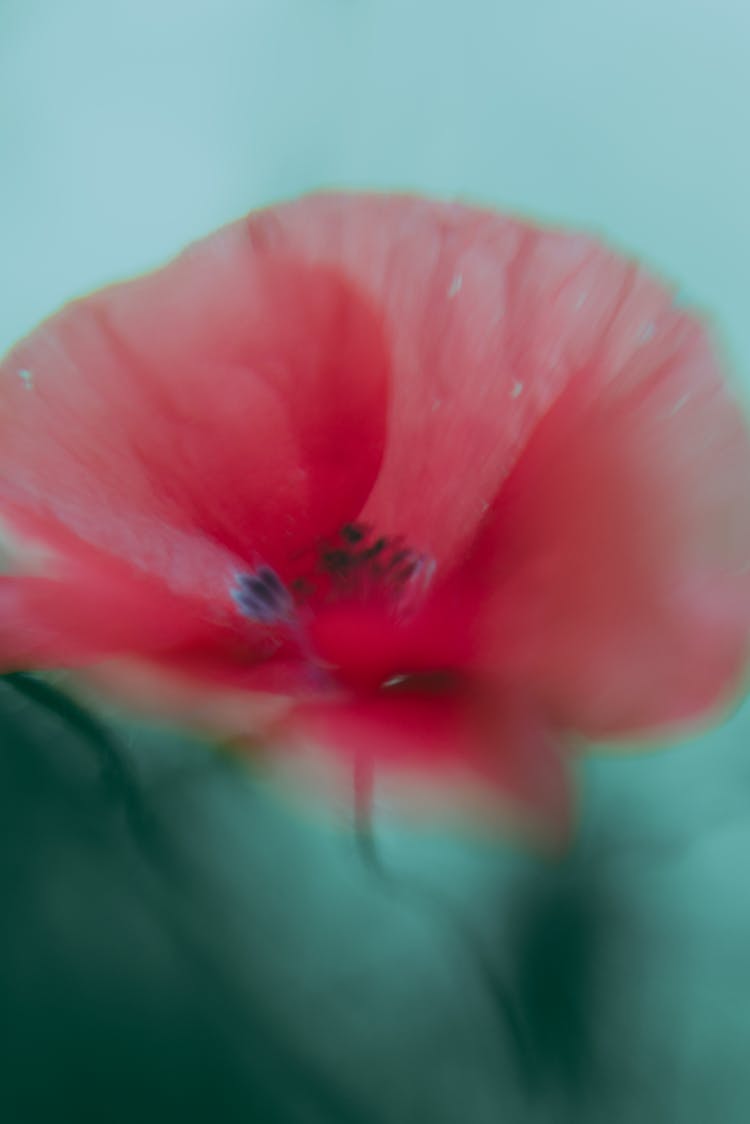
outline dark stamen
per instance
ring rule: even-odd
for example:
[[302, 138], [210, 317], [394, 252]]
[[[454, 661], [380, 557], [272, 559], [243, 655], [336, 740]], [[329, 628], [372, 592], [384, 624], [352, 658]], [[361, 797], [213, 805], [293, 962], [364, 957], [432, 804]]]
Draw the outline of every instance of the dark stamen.
[[273, 606], [277, 600], [277, 596], [275, 592], [264, 584], [262, 580], [258, 578], [248, 579], [247, 588], [248, 593], [257, 598], [265, 604], [269, 606]]
[[369, 560], [378, 556], [385, 548], [387, 544], [386, 538], [381, 537], [373, 544], [362, 552], [359, 557], [364, 560]]
[[365, 525], [353, 523], [344, 525], [341, 530], [341, 538], [350, 545], [355, 545], [362, 541], [367, 535], [369, 530]]
[[349, 551], [342, 549], [333, 549], [324, 552], [321, 559], [324, 569], [331, 573], [342, 573], [349, 569], [354, 562], [354, 558]]
[[276, 573], [269, 567], [264, 565], [254, 572], [238, 575], [236, 585], [232, 591], [233, 600], [243, 615], [263, 623], [275, 623], [287, 617], [292, 607], [290, 595]]

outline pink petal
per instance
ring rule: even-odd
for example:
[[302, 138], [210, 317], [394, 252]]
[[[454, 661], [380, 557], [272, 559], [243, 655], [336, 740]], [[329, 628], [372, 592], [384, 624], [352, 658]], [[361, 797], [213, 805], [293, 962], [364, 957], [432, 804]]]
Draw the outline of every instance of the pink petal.
[[[535, 247], [581, 241], [545, 232], [488, 211], [406, 197], [321, 195], [249, 216], [249, 228], [261, 245], [343, 273], [379, 312], [391, 363], [392, 377], [384, 461], [361, 518], [387, 534], [403, 534], [415, 548], [426, 551], [440, 563], [453, 561], [467, 545], [534, 424], [565, 383], [568, 371], [535, 348], [534, 329], [557, 281], [526, 268]], [[247, 222], [227, 231], [227, 244], [246, 238]]]
[[498, 497], [472, 559], [454, 581], [472, 586], [481, 605], [483, 665], [504, 681], [532, 688], [558, 721], [594, 736], [629, 733], [693, 719], [731, 695], [747, 660], [750, 629], [750, 521], [746, 512], [750, 487], [750, 444], [741, 413], [724, 388], [715, 356], [696, 321], [674, 309], [660, 286], [635, 273], [621, 299], [611, 305], [606, 331], [577, 351], [578, 373], [539, 426]]
[[88, 662], [95, 657], [125, 651], [156, 652], [203, 643], [213, 635], [210, 623], [202, 619], [199, 606], [172, 595], [157, 582], [133, 575], [128, 580], [116, 579], [102, 568], [68, 565], [60, 576], [0, 576], [0, 665], [7, 669], [34, 666], [73, 666]]
[[174, 589], [204, 595], [240, 561], [251, 565], [260, 558], [281, 568], [294, 553], [356, 514], [372, 486], [382, 453], [389, 370], [377, 316], [339, 273], [279, 254], [270, 256], [247, 232], [230, 238], [223, 232], [196, 245], [158, 273], [98, 293], [66, 308], [18, 346], [3, 364], [0, 397], [0, 510], [12, 527], [31, 519], [37, 534], [67, 550], [72, 536], [161, 577]]

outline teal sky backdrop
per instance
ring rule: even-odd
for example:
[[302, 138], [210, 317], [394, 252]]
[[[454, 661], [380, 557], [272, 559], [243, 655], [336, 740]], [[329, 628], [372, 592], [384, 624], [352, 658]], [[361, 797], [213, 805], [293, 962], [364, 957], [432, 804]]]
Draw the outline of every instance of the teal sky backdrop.
[[[649, 262], [709, 314], [745, 389], [750, 388], [750, 5], [739, 0], [456, 0], [211, 0], [0, 0], [0, 351], [71, 296], [154, 265], [184, 244], [253, 207], [321, 187], [390, 188], [463, 197], [596, 232]], [[383, 858], [400, 890], [371, 879], [347, 835], [301, 818], [225, 764], [150, 733], [126, 738], [135, 769], [211, 901], [214, 951], [241, 994], [262, 992], [261, 1010], [311, 1063], [375, 1124], [488, 1124], [496, 1120], [640, 1124], [746, 1124], [750, 1117], [750, 708], [743, 708], [718, 730], [656, 755], [594, 760], [582, 770], [583, 816], [579, 840], [570, 858], [549, 868], [524, 855], [380, 824]], [[466, 921], [510, 987], [531, 1030], [540, 1094], [530, 1100], [521, 1089], [512, 1050], [454, 914]], [[53, 928], [86, 932], [98, 969], [115, 973], [102, 917], [62, 870]], [[164, 950], [148, 933], [137, 947], [145, 968], [132, 990], [154, 988]], [[125, 931], [142, 909], [123, 893], [109, 907]], [[86, 875], [98, 889], [108, 882], [97, 858]], [[303, 1108], [289, 1120], [323, 1119]]]

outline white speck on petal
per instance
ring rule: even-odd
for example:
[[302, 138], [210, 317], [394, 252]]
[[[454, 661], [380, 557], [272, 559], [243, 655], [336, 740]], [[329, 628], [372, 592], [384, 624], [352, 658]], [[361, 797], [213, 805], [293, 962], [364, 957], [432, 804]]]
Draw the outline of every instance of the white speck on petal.
[[27, 369], [20, 369], [18, 372], [18, 376], [21, 380], [26, 388], [29, 390], [33, 389], [33, 373]]
[[584, 291], [579, 294], [576, 300], [574, 306], [575, 310], [580, 310], [584, 305], [588, 297], [588, 293]]
[[513, 385], [510, 392], [510, 397], [514, 399], [518, 398], [522, 392], [524, 388], [524, 384], [520, 381], [514, 381]]
[[461, 289], [463, 281], [462, 274], [458, 273], [453, 278], [450, 284], [447, 294], [448, 299], [454, 298]]
[[643, 326], [639, 334], [639, 343], [645, 343], [651, 340], [655, 334], [655, 325], [651, 320]]
[[442, 399], [438, 398], [434, 398], [432, 404], [432, 408], [431, 406], [433, 412], [437, 411], [442, 405]]
[[668, 412], [667, 417], [671, 418], [679, 412], [684, 407], [691, 397], [690, 393], [685, 393], [677, 400]]

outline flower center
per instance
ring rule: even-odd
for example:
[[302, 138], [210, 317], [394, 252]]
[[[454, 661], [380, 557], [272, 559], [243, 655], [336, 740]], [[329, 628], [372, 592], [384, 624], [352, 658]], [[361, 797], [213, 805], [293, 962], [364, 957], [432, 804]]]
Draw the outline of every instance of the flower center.
[[304, 658], [340, 681], [389, 688], [412, 670], [404, 664], [404, 640], [430, 586], [436, 568], [432, 558], [411, 548], [401, 537], [378, 535], [365, 524], [354, 523], [343, 526], [336, 536], [321, 543], [311, 552], [294, 560], [286, 582], [267, 564], [237, 575], [230, 595], [242, 617], [260, 624], [287, 628]]
[[292, 581], [292, 589], [301, 604], [310, 604], [317, 609], [325, 605], [347, 603], [351, 605], [375, 605], [388, 612], [403, 616], [414, 609], [428, 588], [434, 572], [433, 560], [409, 547], [400, 536], [380, 536], [365, 524], [346, 524], [334, 539], [326, 541], [319, 547], [313, 567]]

